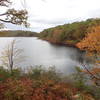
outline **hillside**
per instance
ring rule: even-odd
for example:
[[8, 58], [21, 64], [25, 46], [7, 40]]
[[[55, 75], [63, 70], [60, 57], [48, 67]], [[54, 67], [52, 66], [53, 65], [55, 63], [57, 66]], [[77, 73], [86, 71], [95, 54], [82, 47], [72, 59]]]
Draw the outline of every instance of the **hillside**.
[[71, 46], [75, 46], [76, 43], [80, 42], [80, 40], [82, 40], [85, 36], [87, 33], [88, 32], [90, 31], [93, 26], [100, 25], [100, 18], [95, 18], [97, 19], [89, 19], [85, 21], [71, 23], [63, 25], [58, 26], [53, 28], [46, 29], [40, 33], [40, 38], [48, 41], [52, 43], [63, 44]]
[[27, 31], [15, 30], [13, 31], [9, 30], [7, 31], [3, 30], [5, 31], [0, 31], [0, 37], [30, 37], [38, 35], [36, 33], [36, 32]]

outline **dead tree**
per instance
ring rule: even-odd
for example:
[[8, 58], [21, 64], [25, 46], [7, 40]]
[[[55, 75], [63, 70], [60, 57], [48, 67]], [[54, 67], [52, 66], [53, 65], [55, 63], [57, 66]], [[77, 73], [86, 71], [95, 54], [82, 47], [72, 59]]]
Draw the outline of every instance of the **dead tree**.
[[25, 60], [25, 56], [22, 55], [23, 51], [23, 49], [18, 49], [16, 45], [18, 41], [16, 40], [12, 40], [14, 41], [10, 41], [12, 42], [8, 45], [7, 46], [1, 54], [2, 54], [1, 57], [1, 59], [2, 65], [10, 70], [11, 74], [13, 74], [13, 69], [19, 67], [20, 66], [20, 62], [21, 63]]

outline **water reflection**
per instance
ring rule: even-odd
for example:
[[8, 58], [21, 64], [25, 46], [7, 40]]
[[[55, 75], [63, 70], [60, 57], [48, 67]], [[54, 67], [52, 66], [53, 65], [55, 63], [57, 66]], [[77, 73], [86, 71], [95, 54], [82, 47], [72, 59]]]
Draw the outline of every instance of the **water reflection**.
[[69, 47], [62, 46], [56, 45], [51, 44], [45, 41], [35, 38], [24, 38], [20, 37], [22, 38], [0, 38], [0, 52], [4, 50], [2, 49], [9, 43], [10, 43], [11, 40], [16, 39], [21, 41], [17, 44], [17, 48], [20, 48], [24, 50], [24, 52], [23, 52], [26, 57], [26, 59], [24, 63], [22, 63], [22, 67], [25, 68], [30, 66], [41, 65], [45, 66], [46, 67], [52, 66], [56, 66], [57, 69], [65, 73], [69, 73], [73, 71], [76, 65], [77, 67], [79, 63], [78, 64], [78, 59], [80, 55], [79, 51], [77, 49]]

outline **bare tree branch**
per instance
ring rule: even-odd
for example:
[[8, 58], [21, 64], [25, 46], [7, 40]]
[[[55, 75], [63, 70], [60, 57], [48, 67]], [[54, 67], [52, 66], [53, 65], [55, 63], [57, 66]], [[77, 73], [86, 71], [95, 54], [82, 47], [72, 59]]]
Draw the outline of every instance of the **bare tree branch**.
[[20, 49], [16, 48], [16, 40], [14, 40], [12, 41], [11, 42], [5, 49], [2, 53], [1, 59], [3, 66], [8, 68], [9, 69], [10, 69], [12, 75], [12, 73], [14, 68], [19, 67], [15, 65], [20, 65], [21, 62], [23, 62], [25, 57], [23, 55], [22, 57], [22, 52], [19, 52], [23, 49]]

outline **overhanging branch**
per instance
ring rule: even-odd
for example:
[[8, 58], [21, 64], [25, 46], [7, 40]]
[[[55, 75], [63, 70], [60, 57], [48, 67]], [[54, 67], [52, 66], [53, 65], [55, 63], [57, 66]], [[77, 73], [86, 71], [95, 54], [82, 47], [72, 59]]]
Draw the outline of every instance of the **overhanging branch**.
[[17, 24], [15, 23], [14, 22], [1, 19], [0, 20], [1, 21], [7, 23]]

